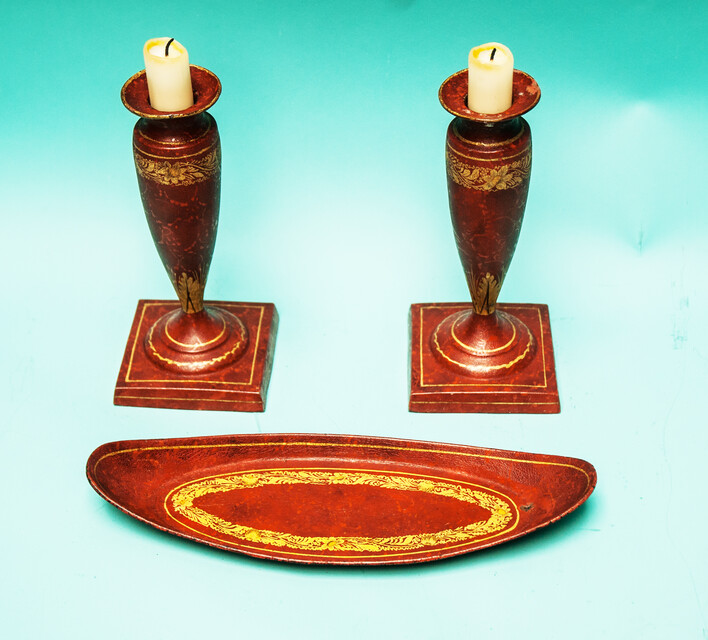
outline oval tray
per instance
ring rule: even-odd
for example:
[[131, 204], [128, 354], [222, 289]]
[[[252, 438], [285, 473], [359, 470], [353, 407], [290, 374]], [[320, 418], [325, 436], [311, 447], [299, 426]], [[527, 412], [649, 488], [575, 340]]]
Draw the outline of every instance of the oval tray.
[[331, 564], [395, 564], [428, 561], [466, 553], [517, 538], [561, 518], [584, 502], [596, 486], [596, 471], [590, 463], [577, 459], [428, 442], [371, 437], [303, 434], [261, 434], [112, 442], [95, 449], [87, 463], [88, 480], [100, 495], [126, 513], [157, 528], [205, 544], [258, 557], [295, 562]]

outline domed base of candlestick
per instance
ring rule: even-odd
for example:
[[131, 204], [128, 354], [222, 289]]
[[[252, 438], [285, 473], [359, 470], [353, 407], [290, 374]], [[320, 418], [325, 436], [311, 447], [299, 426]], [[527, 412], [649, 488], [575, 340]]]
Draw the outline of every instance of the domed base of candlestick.
[[531, 332], [525, 324], [515, 316], [499, 311], [489, 315], [480, 315], [468, 310], [453, 314], [446, 318], [437, 326], [430, 339], [430, 346], [434, 355], [443, 365], [466, 375], [482, 377], [498, 377], [523, 368], [533, 359], [536, 349], [536, 344]]
[[145, 338], [145, 349], [149, 358], [160, 367], [173, 372], [198, 374], [215, 371], [232, 363], [244, 353], [248, 343], [248, 335], [245, 327], [238, 317], [224, 310], [206, 307], [198, 313], [188, 314], [180, 309], [165, 314], [151, 327]]

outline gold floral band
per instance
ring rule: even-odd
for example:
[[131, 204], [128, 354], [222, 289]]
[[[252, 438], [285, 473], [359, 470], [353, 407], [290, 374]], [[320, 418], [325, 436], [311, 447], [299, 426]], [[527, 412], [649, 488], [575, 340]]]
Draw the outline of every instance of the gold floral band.
[[529, 153], [510, 163], [492, 168], [465, 163], [458, 158], [448, 146], [446, 153], [447, 174], [455, 183], [465, 188], [484, 191], [491, 191], [507, 189], [518, 187], [521, 183], [529, 178], [531, 167], [531, 157]]
[[138, 152], [133, 153], [138, 174], [145, 179], [162, 184], [185, 186], [208, 180], [217, 174], [220, 166], [220, 149], [218, 145], [206, 155], [195, 160], [185, 161], [174, 158], [144, 156]]
[[[472, 542], [482, 537], [497, 534], [516, 525], [514, 504], [484, 488], [471, 488], [422, 476], [382, 475], [363, 471], [341, 470], [279, 470], [258, 470], [200, 479], [174, 489], [165, 500], [165, 508], [195, 523], [224, 535], [244, 541], [310, 552], [377, 552], [408, 551], [427, 547]], [[359, 536], [306, 536], [251, 527], [231, 522], [205, 511], [193, 503], [199, 498], [213, 493], [252, 489], [272, 485], [290, 485], [294, 484], [367, 486], [391, 490], [421, 492], [454, 499], [478, 506], [489, 512], [489, 518], [455, 528], [429, 532], [413, 532], [396, 536], [377, 537]]]

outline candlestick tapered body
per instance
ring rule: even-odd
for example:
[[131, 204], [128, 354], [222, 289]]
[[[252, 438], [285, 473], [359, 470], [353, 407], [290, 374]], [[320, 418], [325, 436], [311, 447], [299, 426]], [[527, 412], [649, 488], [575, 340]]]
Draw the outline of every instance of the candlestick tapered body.
[[148, 332], [145, 341], [146, 354], [161, 367], [175, 371], [197, 373], [218, 369], [236, 360], [245, 350], [248, 340], [246, 329], [238, 318], [225, 310], [203, 307], [204, 290], [216, 239], [220, 198], [221, 166], [220, 140], [216, 123], [211, 115], [205, 112], [184, 118], [172, 119], [140, 119], [134, 127], [133, 151], [140, 192], [148, 224], [158, 252], [179, 298], [182, 307], [162, 317]]
[[219, 136], [215, 120], [206, 112], [191, 117], [172, 120], [150, 120], [142, 117], [134, 126], [133, 151], [140, 193], [147, 220], [154, 242], [164, 266], [177, 293], [185, 313], [196, 313], [202, 310], [204, 288], [215, 244], [220, 200], [221, 153]]
[[471, 375], [497, 376], [525, 365], [534, 355], [536, 346], [532, 334], [522, 322], [513, 316], [496, 309], [496, 303], [519, 236], [528, 192], [531, 166], [531, 133], [527, 122], [520, 117], [500, 122], [482, 123], [456, 117], [448, 127], [446, 143], [446, 167], [451, 217], [458, 250], [472, 300], [472, 309], [455, 314], [445, 319], [431, 336], [431, 349], [444, 364]]
[[203, 307], [204, 290], [216, 239], [220, 198], [221, 154], [219, 134], [214, 118], [209, 113], [200, 113], [186, 118], [172, 119], [140, 119], [134, 127], [133, 150], [140, 192], [148, 224], [158, 252], [179, 298], [182, 307], [162, 317], [149, 331], [145, 340], [145, 348], [149, 357], [162, 367], [179, 372], [204, 372], [225, 366], [237, 359], [247, 347], [248, 337], [242, 322], [234, 315], [224, 310]]

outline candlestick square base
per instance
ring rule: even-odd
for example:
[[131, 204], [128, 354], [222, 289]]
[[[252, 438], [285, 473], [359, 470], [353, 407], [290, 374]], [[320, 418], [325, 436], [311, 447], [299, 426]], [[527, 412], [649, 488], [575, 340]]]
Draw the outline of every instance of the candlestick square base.
[[442, 321], [453, 313], [471, 309], [472, 304], [454, 303], [412, 304], [410, 311], [411, 349], [409, 410], [415, 412], [446, 413], [559, 413], [560, 409], [548, 309], [547, 305], [531, 304], [497, 304], [497, 309], [516, 316], [529, 328], [537, 346], [534, 356], [525, 368], [493, 377], [483, 378], [460, 374], [447, 367], [434, 356], [430, 344], [431, 335]]
[[203, 374], [180, 374], [163, 369], [148, 358], [144, 346], [147, 332], [161, 316], [180, 307], [179, 302], [163, 300], [139, 300], [115, 390], [114, 405], [184, 409], [264, 412], [267, 392], [272, 366], [278, 320], [277, 311], [272, 303], [204, 302], [207, 306], [221, 308], [237, 316], [246, 328], [249, 338], [248, 346], [237, 361], [216, 371]]

